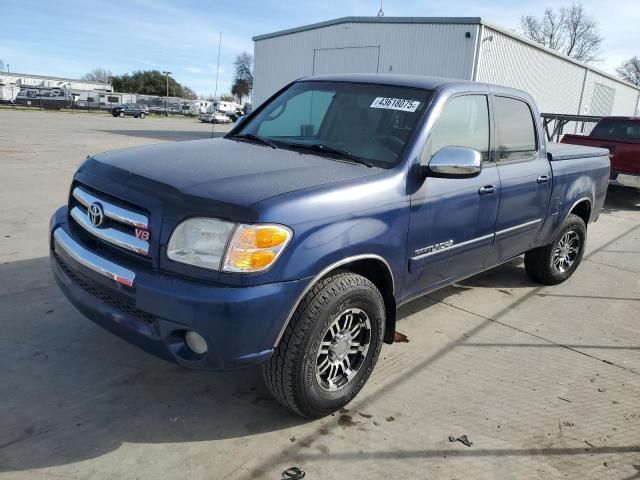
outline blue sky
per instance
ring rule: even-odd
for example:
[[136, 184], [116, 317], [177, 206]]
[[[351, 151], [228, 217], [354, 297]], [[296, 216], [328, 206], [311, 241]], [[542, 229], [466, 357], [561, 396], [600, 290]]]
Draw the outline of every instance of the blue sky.
[[[253, 52], [252, 36], [348, 15], [375, 15], [379, 7], [379, 0], [341, 0], [291, 1], [261, 0], [235, 1], [203, 0], [199, 1], [137, 0], [65, 0], [61, 2], [25, 0], [0, 0], [0, 59], [11, 65], [13, 72], [79, 77], [96, 67], [104, 67], [117, 74], [146, 69], [171, 70], [178, 81], [189, 86], [200, 94], [212, 94], [214, 90], [216, 61], [219, 31], [223, 32], [219, 93], [228, 92], [232, 78], [234, 57], [242, 51]], [[384, 7], [386, 16], [479, 16], [507, 28], [517, 28], [520, 15], [530, 13], [541, 14], [545, 6], [558, 7], [571, 1], [507, 0], [385, 0]], [[640, 0], [582, 0], [586, 10], [598, 19], [604, 39], [603, 59], [596, 67], [612, 73], [622, 60], [640, 54]]]

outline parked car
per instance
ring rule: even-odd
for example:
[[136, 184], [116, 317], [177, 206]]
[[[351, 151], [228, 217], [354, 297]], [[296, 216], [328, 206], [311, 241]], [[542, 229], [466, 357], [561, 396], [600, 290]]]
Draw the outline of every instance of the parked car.
[[110, 110], [111, 114], [115, 117], [119, 117], [132, 116], [136, 118], [144, 119], [149, 113], [149, 109], [147, 105], [141, 104], [124, 104], [119, 106], [115, 107]]
[[606, 117], [599, 121], [588, 136], [574, 135], [565, 135], [560, 142], [568, 144], [591, 146], [606, 148], [609, 152], [611, 161], [611, 183], [622, 186], [632, 187], [640, 189], [640, 117]]
[[608, 151], [596, 148], [546, 144], [538, 112], [529, 94], [516, 90], [486, 84], [412, 76], [363, 74], [310, 77], [289, 84], [235, 126], [224, 138], [145, 146], [108, 152], [88, 158], [74, 175], [67, 204], [54, 213], [50, 226], [50, 249], [54, 275], [65, 296], [87, 317], [119, 336], [163, 358], [194, 369], [229, 370], [261, 364], [268, 388], [283, 405], [305, 417], [325, 416], [347, 404], [365, 384], [376, 363], [383, 343], [394, 340], [397, 307], [415, 298], [524, 254], [525, 269], [534, 280], [550, 286], [564, 281], [576, 271], [585, 250], [588, 223], [598, 219], [610, 177]]
[[199, 120], [204, 123], [216, 123], [223, 124], [232, 123], [231, 118], [224, 114], [219, 112], [209, 112], [211, 113], [206, 113], [200, 116]]

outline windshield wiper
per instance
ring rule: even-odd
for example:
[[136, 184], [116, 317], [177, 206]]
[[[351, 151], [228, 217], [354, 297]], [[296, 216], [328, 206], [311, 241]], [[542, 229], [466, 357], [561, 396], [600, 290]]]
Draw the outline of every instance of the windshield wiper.
[[293, 148], [310, 149], [318, 152], [322, 152], [338, 156], [342, 158], [350, 161], [355, 163], [359, 163], [365, 165], [370, 168], [374, 166], [371, 162], [360, 157], [355, 156], [347, 151], [328, 146], [320, 143], [306, 144], [291, 143], [286, 146]]
[[275, 143], [268, 139], [251, 133], [245, 133], [243, 134], [236, 134], [229, 137], [231, 138], [248, 139], [262, 144], [270, 147], [277, 150], [278, 146]]

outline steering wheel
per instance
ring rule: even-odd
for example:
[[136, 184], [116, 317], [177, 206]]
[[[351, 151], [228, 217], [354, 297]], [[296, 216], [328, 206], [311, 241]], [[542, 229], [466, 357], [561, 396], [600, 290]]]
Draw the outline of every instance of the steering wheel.
[[392, 151], [396, 156], [401, 152], [404, 146], [404, 142], [396, 136], [390, 135], [377, 135], [372, 138], [372, 142], [379, 144], [384, 147], [388, 150]]

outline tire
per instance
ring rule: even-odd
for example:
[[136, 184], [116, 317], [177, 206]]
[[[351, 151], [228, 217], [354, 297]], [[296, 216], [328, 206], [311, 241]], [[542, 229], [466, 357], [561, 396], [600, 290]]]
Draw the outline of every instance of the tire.
[[139, 117], [140, 119], [144, 119], [146, 115], [144, 114], [146, 113], [140, 113]]
[[561, 229], [552, 242], [548, 245], [531, 250], [525, 253], [525, 270], [534, 281], [548, 285], [555, 285], [563, 282], [571, 276], [581, 262], [585, 249], [587, 234], [585, 222], [578, 215], [570, 214], [567, 218]]
[[[303, 299], [294, 314], [270, 360], [263, 365], [263, 375], [267, 386], [275, 398], [288, 409], [304, 417], [321, 417], [332, 413], [349, 403], [366, 383], [377, 361], [383, 341], [385, 318], [385, 308], [383, 298], [374, 284], [362, 276], [347, 271], [339, 271], [318, 282]], [[346, 365], [353, 367], [345, 370]]]
[[118, 116], [121, 118], [124, 118], [125, 117], [125, 113], [123, 112], [119, 112]]

